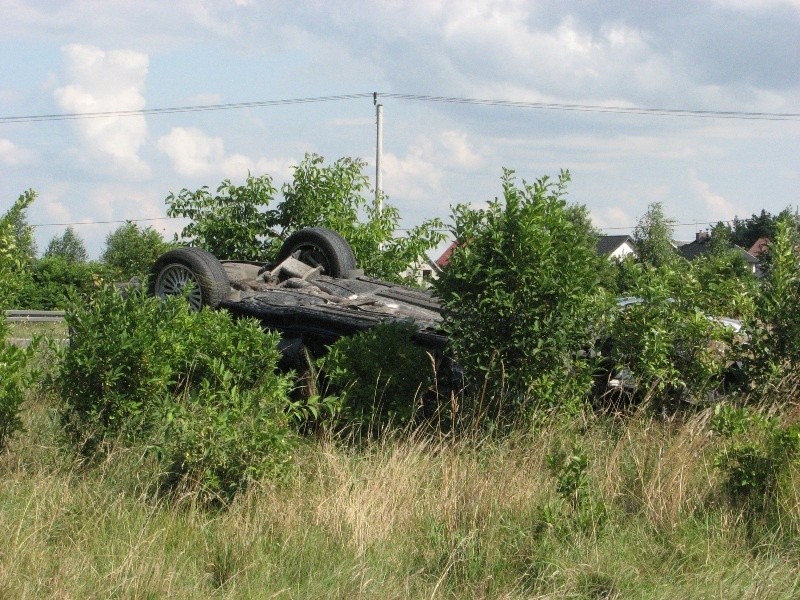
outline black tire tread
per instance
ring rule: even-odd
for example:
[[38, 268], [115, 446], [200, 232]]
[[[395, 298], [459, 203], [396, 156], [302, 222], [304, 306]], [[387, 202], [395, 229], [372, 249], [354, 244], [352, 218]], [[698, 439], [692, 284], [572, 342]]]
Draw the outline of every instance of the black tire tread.
[[342, 278], [347, 277], [350, 272], [356, 269], [356, 261], [351, 246], [341, 235], [334, 231], [323, 227], [314, 227], [299, 230], [291, 234], [284, 242], [278, 254], [277, 263], [281, 262], [290, 256], [300, 248], [306, 245], [313, 245], [320, 249], [324, 254], [330, 266], [330, 272], [324, 273], [332, 277]]
[[230, 284], [224, 268], [219, 260], [212, 253], [200, 248], [185, 247], [171, 249], [160, 256], [151, 267], [148, 288], [150, 294], [155, 296], [155, 286], [157, 275], [168, 265], [177, 263], [188, 267], [194, 274], [200, 286], [203, 305], [215, 308], [227, 297], [230, 289]]

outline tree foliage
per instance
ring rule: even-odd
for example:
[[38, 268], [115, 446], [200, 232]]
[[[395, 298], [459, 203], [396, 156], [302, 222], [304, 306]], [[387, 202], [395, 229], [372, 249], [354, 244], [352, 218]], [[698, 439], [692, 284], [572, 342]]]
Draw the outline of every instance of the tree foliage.
[[32, 375], [28, 368], [30, 352], [11, 345], [8, 340], [9, 329], [2, 311], [16, 303], [19, 286], [25, 283], [32, 238], [29, 227], [25, 223], [24, 212], [35, 199], [35, 192], [29, 190], [20, 196], [7, 212], [0, 217], [0, 450], [4, 449], [9, 438], [23, 426], [19, 414], [26, 390], [32, 382]]
[[382, 209], [378, 209], [372, 198], [365, 195], [370, 191], [370, 180], [363, 172], [367, 164], [359, 159], [341, 158], [329, 165], [324, 165], [324, 158], [318, 155], [310, 154], [295, 168], [293, 180], [282, 187], [284, 199], [278, 209], [278, 225], [283, 229], [280, 238], [293, 231], [307, 227], [322, 226], [335, 230], [350, 243], [360, 266], [370, 275], [390, 280], [397, 280], [406, 268], [425, 259], [427, 251], [437, 246], [445, 237], [441, 230], [444, 224], [438, 219], [428, 220], [410, 230], [402, 237], [394, 236], [400, 225], [400, 215], [397, 208], [386, 203], [384, 198]]
[[206, 249], [220, 259], [239, 260], [268, 260], [274, 253], [272, 228], [275, 222], [274, 212], [267, 209], [276, 191], [269, 175], [256, 176], [248, 175], [245, 184], [238, 186], [226, 179], [217, 188], [214, 196], [207, 186], [195, 191], [184, 189], [177, 194], [170, 193], [166, 198], [167, 216], [185, 218], [191, 220], [181, 231], [179, 241]]
[[674, 227], [674, 221], [665, 216], [661, 202], [657, 202], [649, 205], [647, 210], [637, 224], [633, 236], [640, 262], [649, 267], [658, 267], [674, 263], [679, 258], [672, 243]]
[[753, 213], [750, 217], [745, 218], [735, 217], [730, 225], [721, 224], [729, 230], [731, 242], [747, 250], [751, 248], [755, 242], [762, 238], [773, 239], [776, 233], [777, 223], [782, 220], [794, 221], [795, 226], [800, 225], [800, 220], [795, 212], [789, 208], [786, 208], [776, 215], [774, 215], [764, 209], [758, 214]]
[[396, 281], [410, 264], [424, 261], [426, 252], [443, 241], [442, 224], [438, 219], [426, 221], [399, 237], [394, 236], [400, 224], [399, 210], [385, 203], [380, 212], [367, 196], [370, 186], [368, 177], [362, 172], [367, 164], [358, 159], [342, 158], [326, 166], [322, 156], [309, 154], [294, 169], [293, 179], [282, 186], [283, 200], [273, 207], [275, 190], [270, 176], [248, 177], [244, 186], [235, 186], [227, 179], [218, 188], [215, 196], [205, 187], [193, 192], [185, 189], [177, 194], [170, 194], [166, 199], [168, 216], [188, 218], [191, 222], [181, 231], [180, 241], [205, 248], [220, 258], [268, 261], [274, 259], [283, 240], [299, 229], [321, 226], [335, 230], [349, 242], [360, 265], [368, 274]]
[[31, 265], [30, 274], [25, 283], [18, 291], [17, 303], [20, 308], [40, 310], [64, 310], [71, 301], [86, 301], [106, 278], [102, 265], [96, 262], [75, 262], [61, 256], [47, 256], [37, 260]]
[[780, 219], [776, 225], [775, 235], [767, 250], [771, 256], [770, 267], [762, 281], [762, 289], [756, 300], [753, 347], [756, 375], [767, 380], [776, 380], [788, 374], [796, 374], [800, 366], [800, 279], [800, 237], [791, 219]]
[[132, 222], [127, 222], [106, 237], [106, 246], [101, 259], [108, 269], [110, 276], [118, 280], [125, 280], [135, 277], [143, 277], [148, 274], [150, 268], [161, 254], [165, 252], [169, 246], [164, 240], [160, 233], [150, 227], [142, 228]]
[[83, 240], [75, 231], [72, 227], [67, 227], [62, 235], [53, 237], [50, 241], [44, 255], [45, 258], [49, 258], [58, 257], [70, 263], [85, 263], [88, 259], [88, 255]]
[[453, 232], [457, 244], [449, 262], [435, 286], [444, 308], [444, 325], [450, 337], [452, 350], [471, 381], [487, 386], [497, 411], [509, 414], [528, 411], [532, 406], [573, 406], [585, 396], [591, 387], [591, 364], [583, 350], [593, 345], [597, 325], [609, 301], [601, 288], [602, 258], [595, 252], [596, 237], [584, 206], [567, 204], [565, 197], [569, 174], [563, 171], [555, 183], [546, 177], [518, 186], [513, 171], [505, 170], [502, 178], [503, 196], [480, 210], [461, 204], [453, 210]]
[[25, 211], [36, 198], [36, 193], [32, 190], [28, 190], [19, 197], [6, 213], [0, 217], [0, 311], [9, 308], [15, 302], [18, 291], [24, 284], [28, 274], [28, 269], [32, 260], [33, 242], [32, 230], [25, 220]]

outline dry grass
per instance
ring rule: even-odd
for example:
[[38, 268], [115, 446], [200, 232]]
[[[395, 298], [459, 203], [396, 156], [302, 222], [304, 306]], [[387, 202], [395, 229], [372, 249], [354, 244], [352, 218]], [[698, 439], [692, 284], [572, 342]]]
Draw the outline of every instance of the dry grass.
[[[748, 538], [740, 516], [715, 500], [720, 484], [711, 463], [716, 445], [701, 413], [679, 424], [640, 415], [621, 421], [600, 420], [583, 425], [553, 423], [499, 440], [484, 438], [457, 441], [410, 434], [385, 439], [360, 449], [326, 440], [310, 442], [297, 458], [297, 476], [280, 485], [267, 481], [257, 483], [225, 510], [213, 511], [197, 506], [191, 494], [172, 502], [155, 498], [149, 484], [157, 475], [141, 451], [119, 450], [101, 465], [78, 465], [61, 447], [53, 414], [42, 402], [26, 415], [28, 428], [3, 457], [0, 512], [0, 597], [17, 598], [488, 598], [731, 597], [754, 598], [790, 597], [798, 595], [797, 553], [777, 537]], [[582, 524], [558, 495], [545, 457], [556, 449], [578, 446], [589, 456], [588, 493], [608, 508], [605, 518]], [[797, 485], [791, 482], [783, 513], [788, 521], [800, 522]]]

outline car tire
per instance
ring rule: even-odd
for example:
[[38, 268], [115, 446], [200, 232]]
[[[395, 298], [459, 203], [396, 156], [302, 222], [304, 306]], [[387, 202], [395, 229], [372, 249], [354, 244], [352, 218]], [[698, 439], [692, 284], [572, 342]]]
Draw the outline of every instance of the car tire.
[[323, 274], [337, 278], [346, 278], [351, 271], [356, 270], [356, 261], [352, 249], [347, 241], [340, 235], [332, 230], [320, 227], [298, 230], [290, 235], [283, 244], [278, 255], [277, 260], [278, 264], [287, 258], [292, 257], [312, 267], [322, 266]]
[[205, 250], [197, 248], [175, 248], [161, 255], [151, 267], [149, 281], [149, 293], [163, 299], [172, 296], [186, 294], [187, 301], [193, 309], [198, 310], [204, 306], [216, 309], [230, 292], [230, 284], [223, 266], [215, 256]]

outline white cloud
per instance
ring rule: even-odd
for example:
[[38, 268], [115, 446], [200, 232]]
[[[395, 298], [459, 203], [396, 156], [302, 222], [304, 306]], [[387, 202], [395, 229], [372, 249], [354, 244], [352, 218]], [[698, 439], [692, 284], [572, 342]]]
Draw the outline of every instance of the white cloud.
[[33, 152], [19, 147], [9, 140], [5, 139], [0, 139], [0, 163], [9, 166], [17, 166], [29, 162], [34, 156]]
[[[67, 84], [54, 90], [55, 100], [61, 109], [70, 113], [136, 111], [145, 108], [143, 90], [148, 68], [148, 58], [145, 54], [123, 50], [105, 51], [90, 45], [71, 44], [62, 48]], [[131, 115], [79, 119], [71, 121], [81, 140], [81, 155], [85, 162], [94, 169], [106, 167], [125, 175], [140, 177], [150, 175], [149, 167], [139, 156], [139, 151], [145, 142], [147, 133], [147, 125], [143, 115]]]
[[611, 206], [592, 211], [591, 215], [593, 224], [599, 229], [606, 230], [609, 235], [622, 234], [628, 233], [629, 229], [636, 224], [637, 219], [622, 208], [617, 206]]
[[441, 133], [441, 143], [450, 161], [456, 166], [468, 169], [475, 169], [481, 167], [483, 163], [483, 157], [476, 153], [472, 145], [466, 132], [455, 130], [450, 130]]
[[284, 180], [291, 175], [291, 166], [297, 162], [290, 158], [269, 159], [262, 157], [255, 160], [243, 154], [226, 154], [224, 140], [219, 137], [213, 137], [196, 128], [176, 127], [168, 134], [158, 139], [157, 148], [168, 156], [172, 162], [173, 168], [178, 174], [189, 176], [220, 176], [226, 178], [241, 178], [249, 173], [256, 175], [267, 173], [271, 175], [277, 180]]
[[384, 190], [390, 197], [397, 196], [413, 200], [428, 200], [437, 195], [440, 188], [441, 172], [429, 158], [430, 146], [428, 140], [423, 139], [421, 142], [411, 147], [408, 154], [404, 158], [388, 152], [383, 156]]
[[157, 148], [168, 156], [171, 160], [175, 171], [182, 175], [194, 176], [207, 174], [213, 170], [213, 165], [218, 163], [224, 152], [224, 141], [220, 138], [214, 138], [195, 128], [188, 128], [178, 127], [172, 129], [169, 134], [160, 138], [157, 143]]
[[401, 197], [416, 201], [425, 201], [430, 206], [443, 200], [445, 209], [450, 198], [443, 192], [442, 181], [451, 173], [470, 174], [484, 165], [484, 157], [475, 150], [468, 134], [460, 130], [446, 130], [417, 137], [413, 143], [409, 146], [405, 155], [386, 153], [383, 157], [384, 190], [390, 198]]
[[691, 169], [689, 173], [689, 185], [691, 189], [705, 208], [706, 214], [715, 219], [728, 219], [738, 214], [747, 214], [741, 207], [738, 208], [731, 202], [722, 195], [713, 191], [710, 184], [706, 181], [700, 179], [696, 170]]

